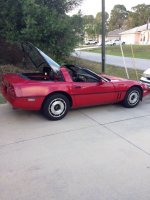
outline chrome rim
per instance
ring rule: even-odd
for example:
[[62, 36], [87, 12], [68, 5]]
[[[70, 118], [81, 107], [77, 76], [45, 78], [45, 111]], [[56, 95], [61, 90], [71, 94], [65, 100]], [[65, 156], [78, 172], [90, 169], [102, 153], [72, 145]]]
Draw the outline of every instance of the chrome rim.
[[50, 104], [48, 110], [50, 114], [54, 117], [60, 117], [65, 113], [66, 109], [66, 103], [63, 99], [57, 98], [59, 99], [54, 99]]
[[128, 99], [128, 103], [131, 105], [136, 105], [139, 101], [140, 96], [138, 91], [133, 91], [129, 94]]

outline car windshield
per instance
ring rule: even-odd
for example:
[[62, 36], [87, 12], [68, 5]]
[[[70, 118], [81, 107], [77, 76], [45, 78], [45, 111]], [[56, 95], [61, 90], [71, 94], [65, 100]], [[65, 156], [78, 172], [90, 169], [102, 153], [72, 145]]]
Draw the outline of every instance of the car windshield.
[[36, 68], [38, 68], [44, 63], [45, 63], [50, 67], [52, 68], [54, 72], [58, 72], [60, 69], [60, 65], [57, 63], [43, 52], [39, 49], [30, 43], [23, 43], [22, 46], [24, 51], [30, 59], [32, 63], [33, 63]]

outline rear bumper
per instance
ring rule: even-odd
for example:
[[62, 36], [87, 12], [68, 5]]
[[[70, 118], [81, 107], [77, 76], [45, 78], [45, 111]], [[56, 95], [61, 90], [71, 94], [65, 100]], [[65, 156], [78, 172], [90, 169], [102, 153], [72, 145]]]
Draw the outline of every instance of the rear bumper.
[[4, 90], [2, 90], [2, 94], [7, 101], [11, 104], [13, 108], [18, 108], [26, 110], [40, 110], [44, 99], [44, 97], [18, 97], [20, 98], [16, 97], [14, 98], [13, 96], [13, 98], [10, 96], [6, 94]]

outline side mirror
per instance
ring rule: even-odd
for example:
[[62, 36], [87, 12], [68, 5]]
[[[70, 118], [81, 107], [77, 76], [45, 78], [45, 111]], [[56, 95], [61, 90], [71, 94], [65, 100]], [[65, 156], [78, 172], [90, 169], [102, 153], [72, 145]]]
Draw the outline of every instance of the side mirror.
[[98, 85], [102, 85], [103, 83], [103, 81], [100, 77], [98, 80]]

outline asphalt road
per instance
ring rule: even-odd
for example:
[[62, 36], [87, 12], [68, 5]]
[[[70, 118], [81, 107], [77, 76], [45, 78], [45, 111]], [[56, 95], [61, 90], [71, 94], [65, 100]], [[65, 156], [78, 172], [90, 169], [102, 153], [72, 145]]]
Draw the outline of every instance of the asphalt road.
[[55, 122], [45, 120], [39, 113], [19, 110], [12, 110], [8, 104], [0, 105], [0, 200], [130, 200], [146, 200], [150, 199], [150, 194], [149, 190], [150, 186], [150, 97], [147, 97], [137, 108], [131, 109], [126, 109], [119, 105], [101, 106], [70, 111], [65, 119]]
[[[126, 66], [129, 68], [134, 68], [135, 65], [136, 69], [139, 69], [144, 70], [150, 68], [150, 60], [142, 59], [138, 59], [136, 58], [134, 62], [133, 58], [125, 57]], [[78, 57], [84, 59], [97, 62], [101, 63], [101, 54], [97, 53], [86, 52], [86, 51], [75, 50], [75, 52], [71, 54], [75, 57]], [[120, 56], [116, 56], [106, 55], [106, 64], [113, 65], [117, 66], [124, 67], [124, 65], [123, 58]]]

